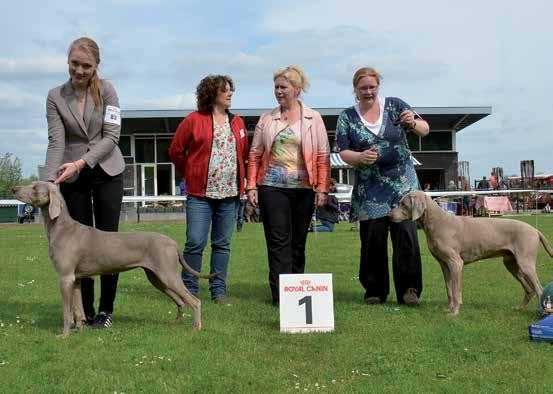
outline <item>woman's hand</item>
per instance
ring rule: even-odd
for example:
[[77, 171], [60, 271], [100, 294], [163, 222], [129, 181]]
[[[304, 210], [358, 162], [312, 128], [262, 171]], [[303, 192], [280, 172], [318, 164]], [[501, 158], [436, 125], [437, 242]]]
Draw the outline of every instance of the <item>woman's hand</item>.
[[58, 174], [60, 174], [58, 178], [54, 182], [54, 184], [59, 184], [64, 182], [68, 179], [72, 177], [77, 173], [78, 174], [84, 166], [85, 164], [84, 160], [80, 159], [74, 162], [63, 163], [59, 168]]
[[327, 194], [323, 192], [316, 192], [315, 197], [315, 206], [318, 208], [323, 207], [326, 203], [327, 198]]
[[415, 116], [414, 112], [410, 110], [404, 110], [400, 115], [399, 120], [402, 125], [409, 128], [413, 129], [416, 127], [416, 123]]
[[250, 203], [252, 206], [257, 207], [258, 203], [258, 192], [256, 189], [252, 189], [247, 192], [247, 198]]
[[376, 153], [376, 149], [374, 146], [369, 149], [358, 153], [358, 161], [359, 165], [370, 165], [374, 163], [377, 160], [378, 156], [377, 151]]

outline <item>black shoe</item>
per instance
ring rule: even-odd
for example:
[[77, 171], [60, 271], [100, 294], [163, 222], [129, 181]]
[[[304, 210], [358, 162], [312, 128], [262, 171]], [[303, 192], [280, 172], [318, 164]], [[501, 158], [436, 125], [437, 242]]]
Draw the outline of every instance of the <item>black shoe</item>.
[[364, 302], [369, 305], [380, 304], [382, 303], [382, 301], [379, 297], [373, 296], [368, 296], [370, 297], [365, 297]]
[[237, 222], [237, 226], [236, 228], [237, 232], [241, 232], [243, 227], [243, 223], [239, 222], [238, 224]]
[[412, 288], [408, 288], [404, 295], [402, 297], [405, 304], [409, 306], [418, 306], [421, 302], [417, 295], [417, 293], [416, 289]]
[[104, 312], [100, 312], [94, 319], [92, 326], [93, 329], [99, 329], [108, 328], [112, 326], [112, 314], [110, 313]]

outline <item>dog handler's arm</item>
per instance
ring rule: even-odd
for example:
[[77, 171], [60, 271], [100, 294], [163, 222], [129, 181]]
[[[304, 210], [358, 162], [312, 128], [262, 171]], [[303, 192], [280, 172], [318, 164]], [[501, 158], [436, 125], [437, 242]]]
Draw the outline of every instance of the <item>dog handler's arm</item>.
[[103, 102], [103, 119], [102, 137], [97, 143], [90, 147], [90, 150], [84, 154], [82, 158], [90, 168], [94, 168], [98, 162], [102, 160], [114, 150], [118, 143], [121, 129], [121, 121], [119, 101], [117, 94], [114, 88], [109, 82], [103, 80], [101, 81], [103, 93], [101, 89]]
[[48, 144], [45, 163], [47, 179], [49, 181], [55, 181], [58, 177], [59, 168], [62, 162], [65, 148], [65, 128], [62, 120], [58, 112], [55, 102], [51, 97], [51, 93], [49, 93], [47, 100], [47, 113], [48, 135]]

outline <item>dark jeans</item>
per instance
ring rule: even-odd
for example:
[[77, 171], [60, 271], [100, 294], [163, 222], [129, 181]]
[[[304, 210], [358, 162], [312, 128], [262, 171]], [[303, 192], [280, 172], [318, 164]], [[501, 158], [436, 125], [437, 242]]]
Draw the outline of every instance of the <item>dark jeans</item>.
[[[66, 202], [71, 217], [80, 223], [90, 226], [94, 226], [100, 230], [117, 232], [118, 228], [123, 192], [123, 175], [121, 174], [112, 177], [104, 172], [101, 166], [97, 165], [92, 169], [86, 167], [82, 170], [78, 179], [73, 183], [64, 183], [60, 185], [60, 190]], [[101, 293], [99, 310], [112, 314], [118, 279], [118, 274], [101, 275]], [[94, 303], [94, 278], [81, 278], [81, 288], [84, 311], [87, 317], [95, 316]]]
[[247, 201], [246, 199], [241, 198], [239, 201], [237, 209], [237, 224], [241, 226], [244, 223], [245, 219], [244, 213]]
[[422, 277], [421, 262], [416, 223], [411, 221], [396, 223], [391, 222], [388, 217], [360, 221], [361, 256], [360, 260], [359, 279], [366, 291], [364, 297], [379, 297], [384, 303], [389, 293], [388, 250], [388, 232], [390, 232], [392, 241], [393, 251], [392, 265], [396, 296], [399, 303], [404, 303], [402, 297], [408, 288], [414, 288], [420, 298], [422, 291]]
[[298, 273], [303, 273], [305, 266], [305, 245], [309, 226], [314, 208], [314, 192], [310, 189], [293, 189], [264, 186], [259, 186], [258, 190], [259, 196], [259, 205], [261, 213], [268, 252], [269, 268], [269, 281], [273, 302], [279, 302], [279, 274]]

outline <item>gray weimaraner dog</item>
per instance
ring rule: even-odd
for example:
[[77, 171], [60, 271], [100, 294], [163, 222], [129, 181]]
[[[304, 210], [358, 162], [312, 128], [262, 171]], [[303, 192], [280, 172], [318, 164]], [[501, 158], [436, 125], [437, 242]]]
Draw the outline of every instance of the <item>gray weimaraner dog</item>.
[[187, 290], [183, 283], [179, 270], [180, 265], [196, 276], [208, 278], [218, 274], [203, 275], [193, 270], [184, 260], [175, 241], [168, 237], [159, 233], [137, 232], [106, 232], [78, 223], [70, 217], [64, 200], [56, 185], [52, 183], [38, 181], [26, 186], [13, 187], [13, 192], [20, 201], [40, 207], [43, 215], [49, 247], [49, 255], [59, 276], [62, 299], [64, 324], [61, 337], [67, 337], [73, 320], [72, 307], [75, 314], [75, 321], [77, 329], [81, 330], [85, 319], [80, 290], [80, 278], [124, 271], [139, 267], [144, 269], [150, 282], [158, 289], [168, 295], [178, 306], [177, 320], [182, 320], [183, 310], [187, 303], [194, 311], [193, 327], [198, 332], [201, 328], [201, 302]]
[[461, 217], [448, 214], [424, 192], [416, 191], [408, 194], [401, 199], [399, 207], [392, 210], [389, 215], [390, 219], [395, 222], [406, 220], [418, 221], [425, 232], [429, 250], [439, 262], [444, 275], [449, 303], [448, 306], [452, 314], [457, 315], [462, 304], [461, 286], [462, 270], [464, 265], [478, 260], [501, 256], [507, 269], [520, 283], [526, 292], [519, 308], [525, 307], [535, 293], [539, 304], [542, 288], [536, 272], [536, 260], [540, 241], [548, 254], [553, 257], [553, 249], [541, 232], [526, 223], [517, 220], [505, 219]]

